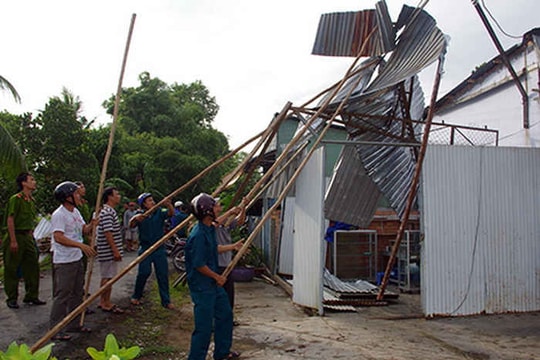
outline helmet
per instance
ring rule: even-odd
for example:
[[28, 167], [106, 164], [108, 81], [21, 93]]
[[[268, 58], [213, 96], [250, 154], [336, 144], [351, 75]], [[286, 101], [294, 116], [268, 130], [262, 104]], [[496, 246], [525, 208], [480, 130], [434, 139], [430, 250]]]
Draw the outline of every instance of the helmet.
[[73, 182], [69, 181], [65, 181], [56, 186], [55, 190], [54, 191], [54, 195], [55, 199], [61, 203], [63, 203], [78, 190], [79, 186], [77, 185]]
[[215, 219], [215, 216], [213, 208], [216, 203], [215, 199], [209, 195], [205, 193], [201, 193], [192, 199], [191, 204], [193, 213], [197, 219], [201, 220], [208, 215]]
[[143, 193], [138, 196], [137, 201], [138, 205], [142, 207], [144, 202], [147, 198], [152, 196], [152, 194], [150, 193]]
[[174, 203], [174, 207], [177, 208], [183, 206], [183, 202], [181, 201], [177, 201]]

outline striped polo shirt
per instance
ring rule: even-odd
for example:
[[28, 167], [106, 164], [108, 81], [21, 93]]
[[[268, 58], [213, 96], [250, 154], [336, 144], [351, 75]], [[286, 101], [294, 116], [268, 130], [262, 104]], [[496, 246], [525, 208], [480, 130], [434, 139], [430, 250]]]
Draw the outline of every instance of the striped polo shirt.
[[123, 246], [121, 228], [116, 211], [111, 207], [105, 204], [100, 212], [99, 219], [99, 223], [97, 227], [97, 244], [98, 260], [101, 262], [110, 261], [114, 260], [113, 253], [105, 236], [105, 232], [111, 232], [113, 236], [115, 244], [121, 255], [123, 255]]

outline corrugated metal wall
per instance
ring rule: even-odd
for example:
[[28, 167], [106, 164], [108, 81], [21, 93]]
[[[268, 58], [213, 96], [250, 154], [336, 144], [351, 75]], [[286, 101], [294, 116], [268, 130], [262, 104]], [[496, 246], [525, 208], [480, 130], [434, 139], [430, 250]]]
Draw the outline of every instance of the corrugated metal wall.
[[322, 286], [324, 221], [323, 206], [323, 197], [325, 185], [324, 168], [324, 146], [315, 151], [297, 179], [294, 219], [294, 252], [293, 275], [293, 301], [300, 305], [316, 309], [322, 314]]
[[425, 237], [422, 247], [422, 304], [425, 315], [467, 315], [485, 313], [519, 312], [540, 310], [540, 149], [487, 147], [430, 146], [425, 157], [423, 172], [423, 205], [422, 209]]
[[294, 249], [293, 245], [294, 233], [294, 221], [295, 197], [286, 197], [284, 203], [284, 207], [282, 219], [281, 235], [279, 253], [279, 262], [277, 267], [278, 271], [277, 272], [281, 274], [292, 275], [293, 273], [293, 257]]

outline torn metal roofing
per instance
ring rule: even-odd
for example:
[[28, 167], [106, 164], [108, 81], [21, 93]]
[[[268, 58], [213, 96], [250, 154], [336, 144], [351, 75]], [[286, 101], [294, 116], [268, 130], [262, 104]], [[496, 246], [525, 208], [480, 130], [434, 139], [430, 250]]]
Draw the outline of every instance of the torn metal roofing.
[[[419, 143], [423, 126], [420, 122], [412, 122], [407, 120], [421, 120], [424, 112], [424, 95], [416, 74], [446, 53], [447, 40], [443, 33], [437, 28], [435, 20], [423, 10], [404, 5], [395, 28], [403, 28], [396, 42], [396, 47], [385, 61], [382, 56], [370, 58], [357, 67], [357, 73], [347, 81], [325, 110], [327, 115], [336, 110], [341, 102], [350, 94], [340, 114], [341, 119], [346, 126], [350, 140], [390, 145], [394, 143]], [[357, 145], [355, 147], [366, 173], [377, 186], [379, 190], [389, 201], [393, 209], [402, 217], [406, 204], [408, 191], [413, 177], [416, 160], [416, 149], [405, 147], [373, 145]], [[325, 209], [330, 219], [337, 215], [343, 219], [362, 219], [353, 224], [365, 226], [365, 216], [373, 213], [371, 197], [364, 198], [370, 190], [369, 182], [362, 180], [360, 176], [361, 171], [353, 170], [354, 159], [340, 159], [341, 166], [335, 168], [334, 178], [342, 180], [331, 183], [325, 202]], [[347, 185], [347, 199], [339, 198], [340, 187], [344, 189], [346, 177], [355, 177], [358, 181], [355, 185]], [[320, 101], [318, 106], [325, 104], [325, 98]]]
[[399, 37], [396, 48], [391, 54], [386, 64], [382, 69], [378, 76], [370, 85], [365, 93], [373, 92], [396, 84], [416, 74], [438, 59], [441, 54], [445, 52], [447, 43], [444, 34], [437, 28], [435, 20], [424, 10], [414, 9], [404, 5], [401, 14], [406, 13], [411, 13], [407, 19], [411, 21], [406, 24], [403, 31]]
[[[325, 215], [329, 219], [355, 225], [361, 227], [368, 227], [376, 210], [378, 201], [381, 195], [376, 185], [366, 173], [359, 155], [353, 147], [346, 145], [343, 149], [337, 164], [326, 195], [325, 208]], [[352, 197], [358, 199], [362, 199], [362, 201], [348, 202], [347, 197]], [[346, 203], [348, 206], [341, 206]]]
[[[376, 9], [372, 9], [354, 12], [342, 12], [322, 14], [320, 20], [312, 54], [316, 55], [335, 56], [350, 56], [355, 57], [359, 55], [366, 56], [374, 56], [386, 53], [394, 48], [395, 32], [385, 1], [377, 3]], [[358, 52], [363, 49], [362, 53]]]
[[[354, 282], [344, 282], [332, 274], [325, 267], [323, 274], [323, 283], [325, 287], [325, 291], [329, 291], [336, 299], [371, 299], [377, 296], [380, 288], [364, 280], [358, 280]], [[387, 291], [385, 294], [384, 299], [397, 298], [397, 294]]]

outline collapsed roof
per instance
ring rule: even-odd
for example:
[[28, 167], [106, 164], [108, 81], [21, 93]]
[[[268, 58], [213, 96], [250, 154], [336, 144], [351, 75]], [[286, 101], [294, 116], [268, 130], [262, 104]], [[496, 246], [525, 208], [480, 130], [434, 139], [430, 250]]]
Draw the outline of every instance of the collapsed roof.
[[374, 9], [355, 12], [322, 14], [312, 54], [328, 56], [365, 56], [369, 58], [356, 66], [338, 93], [327, 92], [312, 109], [299, 109], [307, 114], [307, 119], [318, 114], [320, 116], [311, 132], [306, 132], [305, 140], [322, 128], [327, 120], [336, 110], [340, 112], [334, 120], [345, 125], [350, 140], [358, 143], [354, 147], [345, 146], [336, 166], [325, 200], [326, 218], [364, 227], [368, 226], [376, 209], [379, 194], [384, 195], [398, 215], [402, 216], [406, 205], [407, 191], [411, 183], [417, 156], [416, 148], [404, 144], [419, 143], [424, 109], [424, 95], [416, 74], [444, 55], [447, 44], [446, 36], [437, 28], [435, 20], [426, 12], [419, 8], [403, 6], [397, 22], [392, 24], [385, 1], [379, 1]]

